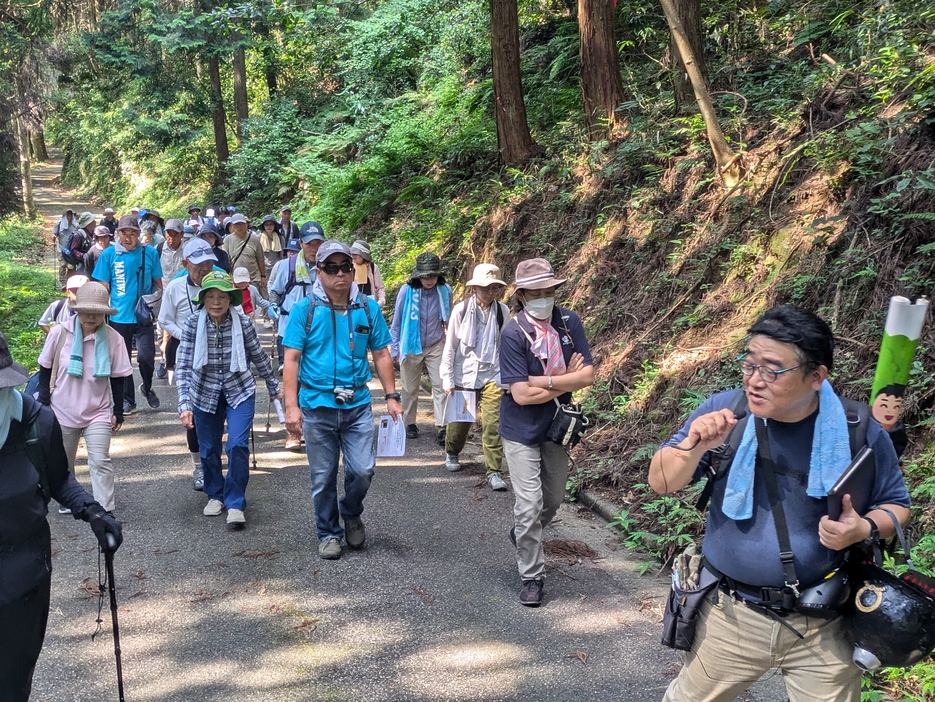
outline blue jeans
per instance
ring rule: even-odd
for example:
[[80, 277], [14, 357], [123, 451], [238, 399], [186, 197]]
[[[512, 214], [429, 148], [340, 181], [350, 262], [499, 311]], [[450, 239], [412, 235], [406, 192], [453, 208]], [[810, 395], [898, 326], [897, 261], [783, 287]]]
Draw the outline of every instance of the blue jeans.
[[[255, 413], [255, 394], [236, 407], [229, 406], [222, 392], [215, 413], [209, 413], [193, 409], [194, 421], [204, 473], [204, 492], [209, 498], [223, 501], [227, 509], [245, 510], [245, 492], [249, 477], [249, 437]], [[226, 479], [222, 476], [221, 455], [225, 419], [227, 423], [228, 437], [227, 445], [228, 469]]]
[[[339, 515], [346, 520], [359, 518], [363, 511], [363, 500], [371, 484], [375, 468], [374, 428], [370, 403], [349, 409], [303, 408], [303, 428], [310, 470], [311, 488], [318, 537], [320, 541], [330, 538], [343, 538], [344, 531], [339, 522]], [[337, 481], [339, 457], [342, 452], [345, 473], [344, 496], [338, 504], [337, 493]]]

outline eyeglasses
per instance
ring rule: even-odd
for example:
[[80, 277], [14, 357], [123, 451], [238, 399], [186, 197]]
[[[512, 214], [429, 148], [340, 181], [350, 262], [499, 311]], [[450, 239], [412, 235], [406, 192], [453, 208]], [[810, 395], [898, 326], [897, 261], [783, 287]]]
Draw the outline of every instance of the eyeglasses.
[[350, 274], [354, 269], [353, 263], [350, 261], [346, 261], [342, 264], [330, 263], [319, 264], [318, 268], [328, 275], [337, 275], [340, 271], [346, 274]]
[[754, 372], [758, 372], [760, 376], [766, 383], [774, 383], [780, 375], [802, 367], [802, 363], [791, 367], [776, 370], [764, 365], [757, 365], [743, 359], [741, 359], [739, 363], [742, 374], [748, 377], [752, 376]]

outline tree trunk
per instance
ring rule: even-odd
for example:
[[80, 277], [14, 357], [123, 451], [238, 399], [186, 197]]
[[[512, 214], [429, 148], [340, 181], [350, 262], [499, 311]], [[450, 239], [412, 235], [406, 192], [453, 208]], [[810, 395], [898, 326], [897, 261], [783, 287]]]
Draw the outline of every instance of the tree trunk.
[[265, 76], [270, 98], [276, 97], [278, 90], [278, 78], [275, 54], [267, 44], [263, 49], [264, 63], [264, 68]]
[[238, 140], [242, 142], [243, 138], [243, 129], [242, 124], [248, 117], [247, 81], [245, 59], [245, 51], [242, 46], [238, 46], [234, 51], [233, 62], [234, 84], [234, 106], [236, 118], [236, 132]]
[[[703, 39], [700, 0], [675, 0], [675, 8], [681, 22], [690, 46], [695, 57], [705, 85], [707, 90], [711, 89], [703, 49]], [[692, 86], [673, 35], [670, 48], [673, 67], [672, 72], [676, 114], [687, 114], [693, 111], [696, 103]]]
[[213, 109], [212, 115], [218, 165], [222, 170], [229, 156], [229, 150], [226, 129], [226, 117], [223, 102], [219, 63], [217, 55], [210, 55], [209, 60], [209, 75], [211, 87], [211, 102]]
[[15, 120], [17, 135], [17, 144], [19, 153], [21, 182], [22, 187], [23, 207], [27, 217], [31, 219], [35, 217], [36, 214], [31, 177], [31, 165], [29, 155], [29, 138], [27, 128], [22, 118], [16, 118]]
[[707, 88], [696, 58], [687, 37], [683, 26], [672, 0], [660, 0], [673, 37], [692, 85], [694, 95], [705, 123], [708, 137], [724, 187], [732, 188], [740, 182], [742, 175], [742, 166], [740, 156], [731, 150], [721, 129]]
[[44, 134], [42, 130], [30, 131], [31, 149], [34, 159], [39, 162], [45, 162], [49, 160], [49, 156], [44, 138]]
[[614, 30], [615, 0], [578, 0], [578, 18], [580, 41], [579, 49], [582, 102], [589, 139], [611, 138], [622, 133], [625, 123], [614, 110], [623, 102], [624, 97]]
[[500, 153], [505, 165], [516, 165], [542, 153], [542, 149], [533, 141], [529, 131], [521, 84], [520, 69], [517, 0], [490, 0], [493, 81], [498, 142]]

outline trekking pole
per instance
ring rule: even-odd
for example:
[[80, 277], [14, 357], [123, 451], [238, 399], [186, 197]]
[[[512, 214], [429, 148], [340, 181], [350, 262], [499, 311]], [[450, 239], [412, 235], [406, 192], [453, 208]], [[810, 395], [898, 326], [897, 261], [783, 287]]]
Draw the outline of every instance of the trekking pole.
[[114, 551], [117, 545], [113, 536], [108, 533], [107, 538], [109, 549], [105, 551], [105, 563], [108, 581], [115, 653], [118, 686], [119, 702], [125, 702], [120, 645], [116, 595], [114, 580], [114, 569], [113, 565]]
[[251, 427], [251, 439], [252, 465], [252, 469], [257, 470], [256, 452], [255, 445], [255, 434], [252, 424]]
[[267, 418], [265, 427], [267, 435], [270, 432], [271, 426], [270, 417], [272, 405], [272, 401], [269, 399], [268, 404]]

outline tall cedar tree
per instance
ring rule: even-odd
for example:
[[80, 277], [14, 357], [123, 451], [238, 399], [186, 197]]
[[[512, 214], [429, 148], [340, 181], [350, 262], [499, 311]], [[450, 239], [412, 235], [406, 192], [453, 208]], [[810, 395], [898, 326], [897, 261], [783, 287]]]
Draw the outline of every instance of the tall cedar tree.
[[211, 87], [211, 95], [212, 115], [218, 167], [222, 169], [229, 157], [229, 148], [226, 130], [226, 116], [224, 107], [218, 55], [212, 53], [209, 57], [209, 76]]
[[542, 153], [542, 149], [533, 140], [529, 130], [523, 96], [520, 73], [518, 13], [516, 0], [490, 0], [492, 68], [498, 143], [501, 156], [505, 165], [518, 165]]
[[248, 110], [247, 79], [245, 57], [245, 50], [240, 41], [239, 35], [234, 37], [238, 44], [234, 51], [233, 58], [234, 92], [234, 106], [236, 118], [236, 132], [238, 141], [243, 142], [243, 122], [249, 117]]
[[616, 0], [578, 0], [578, 18], [580, 41], [579, 48], [582, 103], [589, 140], [611, 137], [621, 132], [625, 125], [616, 112], [616, 108], [623, 102], [624, 97], [614, 30]]

